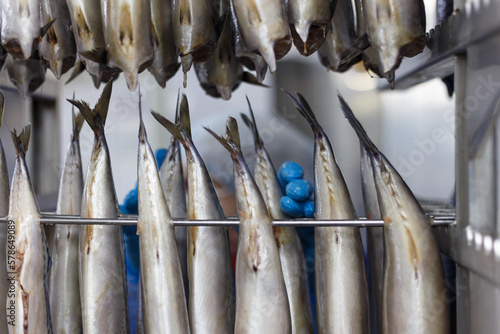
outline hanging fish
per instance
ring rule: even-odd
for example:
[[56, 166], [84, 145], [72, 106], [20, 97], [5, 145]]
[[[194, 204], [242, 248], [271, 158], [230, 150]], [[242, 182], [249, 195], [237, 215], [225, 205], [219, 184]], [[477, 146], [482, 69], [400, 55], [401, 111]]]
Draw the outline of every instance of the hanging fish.
[[[297, 230], [293, 227], [273, 227], [275, 241], [277, 245], [291, 313], [291, 322], [292, 334], [306, 333], [314, 333], [313, 320], [310, 305], [310, 300], [308, 288], [306, 264], [302, 247]], [[280, 201], [283, 196], [282, 190], [278, 180], [276, 172], [269, 156], [259, 135], [254, 116], [249, 100], [247, 99], [251, 120], [246, 114], [240, 114], [244, 122], [250, 129], [253, 133], [255, 145], [256, 156], [255, 171], [254, 173], [256, 182], [267, 206], [270, 215], [273, 220], [284, 220], [288, 218], [281, 209]]]
[[[95, 88], [98, 89], [101, 83], [108, 83], [109, 81], [113, 81], [118, 78], [118, 77], [121, 72], [121, 70], [117, 68], [111, 68], [106, 65], [94, 63], [98, 65], [98, 75], [94, 75], [87, 71], [91, 77], [93, 81]], [[73, 80], [79, 75], [86, 70], [85, 64], [81, 61], [77, 61], [69, 78], [65, 83], [67, 84]]]
[[51, 263], [48, 246], [43, 227], [40, 222], [40, 212], [30, 179], [28, 168], [26, 162], [26, 152], [28, 147], [31, 131], [31, 125], [29, 124], [23, 128], [19, 136], [15, 130], [11, 133], [16, 151], [15, 167], [11, 186], [8, 221], [8, 234], [7, 249], [8, 259], [6, 263], [8, 272], [9, 290], [7, 297], [7, 305], [14, 309], [13, 314], [9, 311], [7, 319], [9, 333], [52, 333], [47, 281]]
[[75, 64], [76, 56], [76, 47], [73, 34], [70, 30], [71, 25], [71, 21], [67, 5], [65, 0], [41, 0], [41, 20], [43, 24], [47, 24], [56, 19], [49, 29], [47, 34], [43, 37], [38, 47], [41, 60], [45, 65], [51, 69], [57, 79], [60, 79], [61, 75], [68, 71]]
[[[367, 281], [363, 248], [359, 228], [353, 227], [315, 227], [315, 277], [317, 321], [318, 333], [369, 333], [369, 305]], [[294, 103], [298, 111], [307, 121], [313, 130], [315, 138], [314, 153], [315, 199], [315, 219], [358, 219], [346, 184], [338, 166], [329, 140], [314, 115], [312, 110], [305, 99], [298, 93], [298, 99], [287, 93]]]
[[[307, 0], [288, 0], [288, 19], [293, 40], [295, 46], [301, 55], [308, 56], [315, 52], [323, 43], [338, 0], [317, 0], [313, 1]], [[343, 2], [351, 2], [349, 1], [340, 1]]]
[[180, 65], [178, 61], [179, 51], [175, 44], [173, 32], [172, 13], [172, 0], [151, 0], [151, 10], [152, 32], [154, 51], [154, 59], [148, 69], [154, 76], [159, 85], [164, 89], [166, 85], [166, 81], [173, 77], [179, 68]]
[[[83, 333], [128, 333], [129, 329], [123, 231], [121, 226], [88, 225], [81, 228], [79, 244], [80, 281]], [[81, 218], [109, 218], [116, 219], [119, 213], [113, 179], [109, 152], [104, 132], [104, 125], [106, 120], [112, 88], [111, 82], [106, 85], [96, 105], [92, 110], [84, 101], [67, 100], [78, 108], [94, 133], [94, 144], [85, 180], [81, 210]]]
[[[140, 110], [140, 118], [138, 160], [138, 202], [139, 214], [137, 226], [137, 232], [139, 236], [142, 298], [143, 319], [144, 333], [190, 333], [189, 323], [181, 269], [175, 240], [173, 222], [162, 189], [154, 154], [147, 140], [147, 136], [142, 117], [142, 113]], [[181, 197], [185, 194], [176, 194]]]
[[[79, 254], [78, 249], [80, 227], [76, 225], [68, 225], [56, 224], [53, 244], [51, 244], [53, 265], [50, 274], [50, 303], [54, 333], [82, 333], [82, 320], [78, 265]], [[73, 130], [60, 181], [56, 214], [67, 215], [80, 215], [83, 189], [83, 177], [79, 138], [79, 133], [84, 121], [82, 114], [75, 115], [73, 110]]]
[[[6, 252], [7, 248], [7, 224], [0, 224], [0, 263], [5, 265], [0, 266], [0, 314], [4, 315], [8, 315], [6, 308], [7, 294], [9, 286], [7, 271], [5, 264], [7, 262], [7, 256]], [[7, 164], [4, 149], [0, 139], [0, 216], [4, 217], [8, 215], [9, 201], [9, 178]], [[3, 93], [0, 89], [0, 128], [2, 123], [5, 104], [5, 98]], [[8, 333], [7, 320], [7, 316], [0, 316], [0, 333]]]
[[282, 58], [289, 52], [292, 43], [289, 30], [285, 2], [281, 0], [233, 0], [232, 2], [240, 33], [243, 38], [248, 49], [261, 55], [265, 60], [272, 74], [276, 69], [276, 61]]
[[16, 87], [20, 95], [25, 98], [41, 86], [45, 79], [45, 75], [46, 69], [41, 62], [40, 59], [32, 58], [24, 59], [17, 59], [9, 55], [6, 62], [6, 67], [11, 81]]
[[291, 332], [290, 308], [281, 266], [279, 253], [273, 233], [272, 220], [268, 211], [263, 197], [258, 188], [242, 155], [239, 133], [235, 118], [229, 117], [226, 127], [226, 135], [222, 137], [207, 129], [231, 154], [234, 168], [234, 178], [238, 216], [240, 221], [237, 256], [236, 261], [236, 308], [234, 333], [264, 333], [273, 334]]
[[[234, 297], [232, 265], [228, 234], [228, 228], [220, 227], [205, 227], [193, 226], [188, 229], [189, 312], [191, 332], [196, 333], [234, 333]], [[153, 112], [154, 117], [184, 146], [187, 160], [188, 194], [188, 220], [224, 220], [225, 216], [207, 169], [191, 138], [189, 111], [187, 99], [183, 94], [180, 105], [180, 123], [175, 125], [159, 114]]]

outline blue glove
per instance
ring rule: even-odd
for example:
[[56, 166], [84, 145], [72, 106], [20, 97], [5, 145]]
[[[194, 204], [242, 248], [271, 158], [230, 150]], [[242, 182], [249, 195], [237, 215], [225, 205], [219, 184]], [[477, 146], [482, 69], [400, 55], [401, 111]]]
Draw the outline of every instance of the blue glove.
[[309, 199], [314, 191], [312, 184], [309, 181], [302, 179], [304, 173], [302, 168], [298, 163], [288, 161], [282, 164], [278, 172], [278, 179], [283, 191], [287, 195], [282, 197], [280, 202], [282, 211], [288, 215], [295, 218], [306, 217], [310, 218], [314, 217], [314, 202]]

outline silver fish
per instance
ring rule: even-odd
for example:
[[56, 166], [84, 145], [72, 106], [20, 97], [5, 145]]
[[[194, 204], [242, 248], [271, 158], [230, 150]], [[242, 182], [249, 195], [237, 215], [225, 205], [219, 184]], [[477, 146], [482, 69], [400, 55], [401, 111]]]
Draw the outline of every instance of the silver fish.
[[[67, 225], [57, 224], [55, 227], [54, 242], [51, 246], [53, 263], [50, 275], [50, 302], [53, 328], [56, 333], [82, 333], [82, 321], [78, 267], [79, 251], [78, 247], [80, 227], [76, 225]], [[81, 210], [83, 187], [83, 177], [79, 138], [79, 133], [83, 124], [84, 120], [80, 113], [77, 117], [73, 111], [73, 130], [60, 181], [56, 213], [64, 215], [80, 215]]]
[[[188, 227], [188, 263], [189, 285], [189, 308], [190, 326], [193, 333], [234, 333], [234, 295], [232, 265], [227, 228], [215, 227]], [[189, 111], [187, 99], [183, 94], [180, 106], [180, 123], [175, 125], [160, 115], [153, 112], [153, 116], [184, 146], [187, 160], [188, 192], [188, 219], [197, 220], [209, 219], [224, 220], [225, 216], [216, 193], [214, 186], [203, 161], [191, 139]]]
[[151, 10], [152, 32], [154, 51], [154, 59], [148, 70], [154, 75], [156, 80], [161, 87], [165, 89], [166, 82], [175, 75], [180, 65], [178, 60], [179, 52], [175, 44], [173, 32], [172, 13], [172, 0], [151, 0]]
[[76, 56], [76, 46], [73, 34], [70, 30], [71, 22], [69, 11], [65, 0], [41, 0], [41, 20], [43, 24], [47, 24], [56, 19], [46, 34], [42, 39], [38, 47], [41, 60], [49, 67], [56, 77], [58, 79], [75, 64]]
[[25, 98], [41, 86], [45, 79], [45, 75], [46, 69], [41, 62], [40, 59], [30, 58], [24, 60], [22, 59], [17, 59], [9, 55], [6, 62], [6, 67], [11, 81], [16, 87], [20, 95]]
[[[369, 333], [369, 303], [367, 281], [363, 248], [359, 228], [349, 227], [316, 227], [315, 232], [315, 277], [317, 321], [318, 333]], [[315, 196], [315, 219], [358, 219], [346, 184], [335, 158], [330, 142], [305, 99], [298, 93], [298, 99], [287, 93], [293, 101], [297, 109], [310, 125], [315, 135], [314, 156]]]
[[[128, 333], [129, 329], [123, 233], [121, 226], [88, 225], [81, 228], [79, 241], [80, 287], [83, 333]], [[81, 210], [81, 218], [117, 218], [119, 212], [114, 185], [109, 152], [104, 132], [104, 128], [112, 89], [112, 83], [108, 83], [93, 110], [84, 101], [67, 100], [77, 107], [95, 134], [92, 153], [85, 180]]]
[[240, 33], [244, 40], [247, 47], [254, 52], [259, 53], [265, 60], [269, 67], [270, 72], [274, 73], [276, 69], [276, 61], [282, 58], [289, 52], [292, 43], [288, 23], [287, 15], [285, 7], [285, 2], [281, 0], [234, 0], [232, 1]]
[[181, 270], [175, 239], [172, 219], [164, 196], [154, 155], [149, 145], [141, 114], [139, 134], [138, 165], [138, 204], [139, 214], [137, 228], [140, 244], [140, 258], [144, 333], [190, 333], [187, 309]]
[[123, 70], [127, 84], [130, 91], [135, 91], [138, 83], [138, 74], [148, 67], [154, 58], [151, 30], [151, 13], [150, 0], [101, 0], [101, 8], [103, 19], [103, 29], [106, 46], [106, 64], [112, 68], [116, 67]]
[[359, 122], [343, 98], [339, 95], [343, 112], [358, 136], [371, 161], [373, 177], [375, 182], [381, 214], [384, 221], [384, 248], [385, 252], [383, 298], [383, 333], [436, 333], [440, 334], [449, 333], [449, 306], [442, 296], [446, 292], [444, 271], [438, 246], [432, 232], [430, 220], [402, 178], [386, 158], [371, 141]]
[[[7, 164], [4, 149], [0, 139], [0, 216], [4, 217], [8, 215], [9, 201], [9, 178]], [[0, 314], [7, 315], [6, 306], [8, 286], [9, 283], [7, 273], [5, 266], [0, 266]], [[0, 224], [0, 263], [7, 263], [6, 247], [7, 237], [7, 224]], [[0, 128], [2, 123], [5, 104], [5, 98], [2, 91], [0, 89]], [[7, 333], [7, 316], [0, 316], [0, 333]]]
[[[297, 334], [314, 333], [313, 320], [310, 305], [310, 300], [308, 288], [306, 264], [302, 247], [297, 230], [293, 227], [274, 227], [273, 230], [276, 243], [278, 247], [283, 275], [290, 307], [292, 333]], [[280, 202], [283, 193], [277, 177], [276, 171], [260, 137], [257, 128], [253, 112], [247, 97], [251, 119], [244, 114], [241, 115], [245, 123], [252, 131], [254, 136], [256, 156], [255, 171], [255, 180], [265, 201], [271, 217], [274, 220], [284, 220], [288, 218], [281, 209]]]
[[251, 174], [242, 154], [238, 129], [236, 119], [229, 117], [226, 127], [226, 135], [222, 137], [207, 129], [231, 154], [233, 161], [237, 208], [240, 224], [236, 265], [236, 308], [235, 333], [291, 333], [291, 322], [290, 309], [278, 251], [272, 228], [272, 220], [256, 183]]
[[[338, 0], [288, 0], [288, 19], [294, 44], [301, 55], [308, 56], [315, 52], [323, 43], [327, 34], [327, 30], [336, 6]], [[348, 1], [340, 1], [343, 2], [350, 2]]]
[[31, 132], [31, 125], [27, 124], [18, 136], [15, 130], [11, 134], [17, 154], [11, 187], [8, 219], [7, 260], [7, 268], [9, 280], [9, 290], [7, 296], [7, 305], [8, 314], [7, 318], [9, 334], [52, 333], [47, 281], [50, 267], [50, 261], [49, 251], [43, 228], [40, 223], [40, 213], [37, 201], [34, 193], [25, 159]]

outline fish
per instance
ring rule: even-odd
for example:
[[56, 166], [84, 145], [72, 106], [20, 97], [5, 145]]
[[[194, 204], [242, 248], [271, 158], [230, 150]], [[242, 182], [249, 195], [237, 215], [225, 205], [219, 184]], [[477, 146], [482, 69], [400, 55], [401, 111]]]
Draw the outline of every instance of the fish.
[[301, 55], [308, 56], [314, 53], [323, 43], [327, 34], [332, 17], [337, 4], [337, 0], [317, 0], [313, 1], [307, 0], [288, 0], [288, 20], [294, 44]]
[[[53, 329], [55, 333], [82, 333], [82, 317], [80, 297], [79, 274], [78, 270], [80, 226], [56, 224], [54, 235], [54, 243], [50, 245], [52, 252], [52, 266], [50, 274], [50, 303]], [[56, 211], [56, 214], [65, 215], [81, 215], [82, 194], [84, 186], [79, 136], [84, 120], [83, 115], [72, 112], [73, 129], [60, 181]]]
[[[0, 216], [4, 217], [8, 215], [9, 201], [9, 179], [7, 163], [4, 148], [0, 139]], [[6, 304], [7, 298], [8, 284], [9, 282], [5, 265], [0, 267], [0, 314], [7, 315]], [[0, 224], [0, 263], [7, 264], [7, 256], [6, 252], [7, 240], [7, 224]], [[0, 89], [0, 128], [2, 123], [5, 106], [5, 98], [3, 93]], [[7, 316], [0, 316], [0, 333], [8, 333], [7, 320]]]
[[[121, 226], [89, 225], [81, 227], [79, 239], [79, 279], [82, 314], [83, 333], [128, 333], [129, 329], [123, 232]], [[107, 218], [114, 219], [118, 217], [119, 211], [113, 179], [110, 158], [104, 129], [112, 88], [112, 81], [105, 87], [95, 107], [91, 109], [87, 103], [83, 101], [68, 99], [70, 103], [77, 107], [84, 118], [94, 132], [94, 143], [85, 179], [81, 209], [81, 218]]]
[[182, 275], [175, 239], [173, 223], [160, 181], [160, 178], [154, 154], [147, 140], [147, 134], [142, 118], [142, 112], [140, 109], [140, 118], [137, 173], [138, 183], [138, 207], [139, 213], [137, 227], [137, 233], [139, 237], [143, 319], [144, 333], [190, 333], [190, 328]]
[[213, 5], [211, 1], [199, 0], [173, 0], [172, 4], [173, 12], [173, 28], [175, 44], [179, 50], [184, 78], [184, 89], [186, 86], [186, 74], [190, 69], [193, 62], [198, 62], [207, 60], [213, 53], [217, 45], [217, 34], [215, 28], [214, 18], [215, 14]]
[[[297, 230], [293, 227], [274, 227], [273, 230], [275, 241], [277, 245], [291, 313], [291, 323], [292, 333], [314, 333], [313, 319], [311, 311], [307, 277], [307, 269], [303, 250]], [[268, 153], [258, 132], [252, 108], [247, 96], [247, 101], [249, 108], [250, 119], [246, 114], [240, 114], [244, 122], [249, 128], [253, 132], [256, 155], [256, 159], [254, 175], [255, 180], [267, 206], [270, 215], [273, 220], [285, 220], [290, 218], [281, 210], [280, 201], [283, 196], [283, 192], [279, 183], [276, 172]]]
[[[189, 308], [190, 326], [192, 333], [234, 333], [234, 296], [232, 263], [229, 242], [228, 227], [211, 227], [189, 226], [188, 231], [188, 242]], [[156, 112], [152, 113], [156, 120], [160, 122], [184, 147], [187, 161], [188, 197], [187, 219], [192, 220], [226, 220], [225, 216], [208, 171], [191, 138], [189, 110], [187, 98], [183, 93], [179, 108], [179, 124], [174, 124]]]
[[235, 285], [236, 290], [235, 333], [291, 333], [291, 320], [290, 309], [278, 251], [272, 228], [272, 220], [263, 197], [246, 163], [242, 153], [237, 122], [234, 118], [229, 117], [226, 126], [226, 135], [223, 137], [216, 134], [211, 129], [204, 128], [211, 134], [230, 152], [233, 163], [236, 201], [239, 221], [239, 228], [238, 245], [236, 258]]
[[282, 58], [289, 52], [292, 42], [288, 25], [287, 13], [285, 7], [285, 2], [280, 0], [233, 0], [232, 2], [240, 33], [248, 49], [261, 55], [265, 60], [271, 73], [276, 72], [276, 61]]
[[12, 0], [4, 0], [0, 6], [1, 26], [1, 43], [4, 49], [10, 54], [16, 58], [23, 59], [29, 59], [37, 49], [38, 43], [48, 30], [54, 21], [53, 20], [41, 27], [40, 8], [40, 0], [26, 0], [22, 1]]
[[154, 76], [159, 85], [164, 89], [166, 86], [166, 82], [175, 75], [181, 65], [178, 60], [179, 52], [175, 44], [173, 32], [172, 4], [172, 0], [151, 0], [151, 9], [152, 31], [154, 54], [154, 59], [148, 69]]
[[[315, 247], [315, 279], [317, 319], [318, 333], [369, 333], [369, 300], [363, 247], [359, 228], [353, 227], [316, 227], [314, 243]], [[335, 159], [334, 153], [329, 140], [304, 97], [297, 92], [298, 99], [291, 94], [287, 92], [299, 112], [307, 121], [313, 130], [315, 138], [314, 151], [315, 219], [358, 219], [345, 181]]]
[[438, 246], [432, 232], [431, 219], [426, 215], [410, 189], [396, 170], [370, 139], [365, 131], [346, 102], [339, 94], [339, 98], [344, 115], [356, 133], [371, 162], [373, 178], [375, 183], [381, 216], [384, 221], [384, 249], [385, 253], [383, 295], [383, 333], [449, 333], [449, 306], [443, 294], [446, 290], [444, 271]]
[[[99, 64], [98, 75], [94, 75], [87, 71], [91, 77], [93, 81], [95, 88], [98, 89], [101, 83], [108, 83], [109, 81], [113, 81], [118, 78], [118, 77], [121, 72], [121, 70], [117, 68], [111, 68], [106, 65]], [[69, 78], [65, 83], [67, 84], [73, 80], [79, 75], [86, 70], [86, 66], [81, 60], [77, 60], [77, 61]]]
[[352, 44], [356, 41], [356, 27], [354, 17], [354, 10], [351, 1], [340, 1], [337, 5], [333, 16], [326, 30], [326, 36], [323, 43], [318, 50], [318, 54], [321, 64], [329, 70], [343, 72], [347, 70], [353, 65], [361, 60], [362, 55], [359, 55], [348, 62], [342, 62], [349, 52]]
[[[144, 24], [151, 22], [151, 9], [149, 0], [101, 0], [101, 9], [103, 21], [103, 28], [104, 38], [106, 45], [106, 52], [102, 62], [107, 64], [109, 67], [121, 69], [124, 73], [129, 91], [135, 91], [138, 83], [138, 74], [147, 68], [152, 63], [154, 55], [151, 28], [151, 24]], [[98, 58], [103, 57], [102, 53]]]
[[51, 264], [49, 250], [43, 227], [40, 222], [40, 212], [35, 194], [30, 179], [29, 172], [26, 162], [26, 154], [29, 143], [31, 131], [31, 124], [27, 124], [18, 135], [15, 128], [11, 133], [16, 153], [16, 158], [10, 193], [7, 235], [7, 259], [6, 266], [8, 274], [9, 290], [7, 296], [7, 308], [8, 312], [7, 321], [9, 334], [52, 333], [47, 281]]
[[40, 57], [45, 66], [51, 69], [57, 79], [60, 79], [61, 75], [67, 72], [70, 68], [74, 66], [76, 59], [76, 46], [73, 34], [70, 29], [71, 25], [71, 20], [67, 5], [65, 0], [40, 0], [41, 20], [43, 24], [47, 24], [54, 19], [56, 19], [45, 36], [41, 40], [38, 47]]
[[8, 55], [6, 63], [6, 67], [10, 80], [16, 87], [21, 96], [26, 99], [28, 95], [40, 87], [45, 80], [45, 75], [46, 69], [41, 62], [40, 59], [33, 58], [23, 59], [17, 59], [10, 55]]

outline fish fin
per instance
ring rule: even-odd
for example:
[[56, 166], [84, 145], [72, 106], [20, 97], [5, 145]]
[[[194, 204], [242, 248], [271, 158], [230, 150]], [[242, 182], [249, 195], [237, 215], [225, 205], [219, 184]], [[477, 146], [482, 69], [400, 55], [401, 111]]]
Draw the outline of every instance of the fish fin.
[[182, 133], [190, 139], [191, 139], [191, 124], [190, 120], [189, 107], [186, 95], [184, 94], [183, 93], [180, 101], [180, 105], [178, 106], [179, 112], [179, 121], [177, 125]]
[[340, 61], [339, 66], [339, 67], [350, 64], [367, 49], [371, 46], [369, 41], [368, 34], [365, 33], [358, 37], [349, 48], [346, 53], [346, 56]]
[[69, 79], [64, 83], [67, 84], [77, 77], [80, 74], [85, 70], [85, 66], [82, 61], [78, 61], [75, 65]]
[[91, 61], [93, 61], [100, 64], [107, 64], [107, 55], [105, 50], [103, 49], [92, 49], [94, 50], [86, 51], [80, 51], [80, 54], [85, 58]]
[[[178, 105], [176, 111], [176, 117], [177, 122], [175, 124], [160, 114], [152, 110], [151, 112], [154, 118], [163, 126], [178, 140], [185, 145], [187, 139], [191, 140], [190, 118], [189, 113], [189, 108], [187, 98], [183, 93], [179, 104], [179, 95], [178, 98]], [[178, 120], [177, 118], [178, 113]]]
[[242, 156], [239, 132], [237, 122], [233, 117], [229, 117], [226, 124], [226, 133], [223, 137], [218, 135], [213, 131], [205, 126], [204, 128], [218, 140], [231, 154], [233, 158], [237, 158]]
[[3, 121], [3, 117], [5, 106], [5, 98], [3, 93], [4, 92], [0, 90], [0, 128]]
[[142, 95], [140, 91], [140, 84], [139, 86], [138, 92], [139, 96], [139, 103], [138, 101], [139, 109], [139, 116], [140, 120], [139, 133], [139, 139], [141, 143], [142, 143], [146, 142], [147, 138], [147, 136], [143, 120], [142, 107]]
[[255, 146], [257, 148], [261, 148], [263, 147], [263, 143], [258, 131], [253, 111], [248, 96], [246, 96], [247, 104], [248, 102], [249, 112], [251, 119], [245, 114], [242, 113], [240, 114], [244, 122], [249, 129], [252, 130], [254, 138]]
[[171, 133], [173, 137], [183, 143], [184, 142], [184, 138], [179, 128], [172, 122], [167, 119], [167, 118], [155, 111], [151, 110], [151, 113], [156, 120], [164, 127], [165, 127], [167, 131]]
[[341, 95], [337, 93], [341, 106], [344, 115], [347, 119], [353, 128], [361, 142], [363, 146], [373, 154], [377, 155], [380, 151], [378, 149], [368, 136], [361, 124], [355, 116], [353, 112], [347, 103]]
[[[77, 140], [79, 136], [79, 134], [83, 125], [84, 119], [83, 115], [79, 112], [75, 113], [74, 107], [75, 107], [73, 104], [72, 109], [72, 114], [73, 134], [73, 140]], [[73, 92], [73, 100], [75, 100], [75, 92]]]
[[47, 23], [47, 24], [40, 28], [40, 37], [44, 37], [47, 32], [48, 32], [52, 25], [55, 21], [58, 18], [54, 18], [54, 19]]
[[18, 155], [22, 155], [24, 157], [28, 148], [31, 132], [31, 123], [28, 123], [22, 130], [19, 135], [17, 135], [17, 131], [15, 129], [11, 131], [11, 134], [13, 141], [15, 147]]
[[263, 84], [262, 84], [256, 76], [248, 72], [244, 71], [243, 74], [242, 81], [243, 81], [247, 83], [263, 87], [270, 88], [270, 86]]
[[175, 121], [176, 125], [177, 124], [180, 122], [179, 117], [179, 110], [180, 94], [180, 89], [179, 87], [178, 92], [176, 104]]
[[290, 93], [285, 90], [283, 90], [293, 101], [298, 111], [307, 121], [310, 125], [313, 130], [317, 135], [323, 135], [323, 130], [321, 126], [317, 120], [312, 110], [309, 105], [305, 99], [301, 94], [297, 93], [298, 99], [296, 98]]

